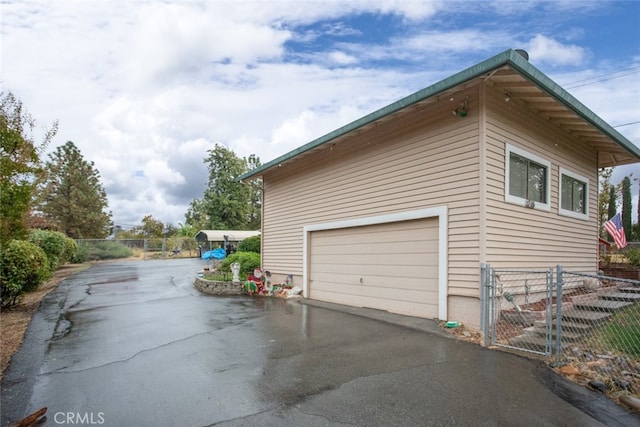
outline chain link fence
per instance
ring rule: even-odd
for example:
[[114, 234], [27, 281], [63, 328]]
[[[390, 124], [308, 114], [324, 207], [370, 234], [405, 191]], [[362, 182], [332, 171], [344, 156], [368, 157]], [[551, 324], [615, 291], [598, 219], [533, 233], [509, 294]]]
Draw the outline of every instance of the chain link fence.
[[169, 237], [171, 238], [127, 239], [87, 239], [77, 240], [78, 248], [78, 261], [86, 261], [111, 259], [132, 258], [147, 260], [147, 259], [196, 257], [200, 257], [200, 250], [198, 246], [198, 242], [191, 238]]
[[617, 390], [640, 394], [640, 281], [559, 271], [558, 276], [559, 290], [562, 294], [563, 303], [557, 315], [556, 328], [560, 331], [557, 347], [556, 360], [558, 364], [569, 363], [568, 371], [586, 379], [590, 385], [602, 391]]
[[484, 333], [485, 345], [491, 345], [517, 349], [523, 351], [545, 355], [550, 355], [552, 344], [550, 330], [545, 326], [551, 322], [551, 306], [553, 302], [552, 289], [552, 270], [523, 271], [490, 269], [488, 296], [489, 314], [488, 322], [484, 322], [487, 328]]
[[625, 393], [640, 394], [640, 280], [630, 280], [606, 276], [564, 271], [562, 267], [541, 271], [496, 270], [484, 264], [481, 271], [482, 283], [482, 323], [485, 345], [489, 345], [542, 355], [565, 374], [572, 375], [577, 381], [608, 393]]

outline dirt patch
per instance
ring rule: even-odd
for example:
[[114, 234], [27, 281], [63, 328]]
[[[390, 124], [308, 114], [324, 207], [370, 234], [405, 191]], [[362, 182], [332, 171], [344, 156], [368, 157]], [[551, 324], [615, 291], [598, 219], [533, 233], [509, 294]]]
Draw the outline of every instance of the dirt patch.
[[49, 293], [54, 290], [59, 283], [65, 278], [77, 272], [90, 267], [90, 264], [75, 264], [63, 266], [55, 272], [53, 278], [42, 284], [34, 291], [25, 294], [19, 304], [13, 308], [0, 311], [0, 367], [1, 371], [0, 376], [1, 380], [5, 371], [9, 365], [14, 354], [19, 350], [30, 322], [33, 315], [38, 309], [43, 298]]
[[446, 322], [439, 322], [440, 327], [441, 327], [447, 332], [457, 337], [466, 341], [481, 345], [483, 344], [483, 337], [481, 332], [476, 330], [467, 328], [462, 324], [456, 327], [452, 328], [446, 327]]

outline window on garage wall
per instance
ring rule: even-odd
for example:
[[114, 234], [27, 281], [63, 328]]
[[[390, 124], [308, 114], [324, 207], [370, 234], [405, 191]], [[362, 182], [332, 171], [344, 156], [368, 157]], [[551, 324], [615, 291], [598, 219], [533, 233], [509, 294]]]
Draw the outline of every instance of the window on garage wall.
[[550, 210], [550, 162], [524, 150], [518, 148], [507, 144], [506, 153], [505, 200], [508, 202], [537, 209], [546, 210]]
[[581, 175], [574, 173], [563, 168], [560, 168], [560, 193], [559, 214], [573, 217], [581, 219], [588, 219], [588, 206], [589, 180]]

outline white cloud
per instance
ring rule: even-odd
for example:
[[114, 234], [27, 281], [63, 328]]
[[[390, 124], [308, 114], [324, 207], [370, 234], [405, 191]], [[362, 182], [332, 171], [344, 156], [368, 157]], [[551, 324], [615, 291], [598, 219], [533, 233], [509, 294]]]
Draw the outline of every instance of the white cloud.
[[315, 120], [316, 116], [313, 112], [307, 111], [303, 111], [298, 117], [284, 122], [273, 132], [272, 141], [274, 145], [285, 144], [289, 147], [291, 144], [300, 145], [311, 140], [313, 136], [309, 129], [309, 123]]
[[170, 167], [165, 159], [150, 159], [143, 167], [144, 175], [148, 178], [151, 186], [165, 187], [168, 186], [174, 187], [185, 183], [185, 177], [180, 173], [174, 170]]
[[578, 66], [582, 64], [585, 56], [585, 49], [576, 45], [565, 45], [551, 38], [538, 34], [529, 41], [527, 48], [530, 58], [538, 63], [546, 63], [554, 65], [569, 65]]
[[[42, 127], [60, 119], [60, 131], [49, 151], [72, 139], [87, 160], [94, 161], [102, 177], [116, 222], [133, 225], [149, 214], [171, 224], [182, 220], [190, 199], [201, 197], [209, 175], [203, 159], [216, 142], [226, 145], [240, 156], [257, 154], [264, 163], [322, 135], [509, 47], [526, 47], [535, 66], [551, 68], [558, 83], [569, 83], [621, 68], [618, 58], [604, 58], [592, 65], [589, 47], [579, 44], [588, 31], [582, 33], [577, 22], [562, 35], [550, 31], [543, 20], [518, 24], [531, 11], [572, 7], [568, 4], [533, 3], [509, 10], [510, 20], [482, 14], [495, 5], [482, 3], [473, 10], [458, 2], [397, 0], [311, 1], [211, 1], [195, 2], [79, 1], [62, 0], [45, 2], [2, 2], [2, 86], [14, 91]], [[614, 125], [637, 120], [639, 95], [635, 75], [571, 90], [580, 100]], [[618, 128], [640, 146], [640, 125]], [[363, 14], [385, 27], [358, 27]], [[560, 21], [563, 16], [555, 13], [547, 16]]]
[[133, 40], [129, 62], [126, 67], [133, 76], [132, 84], [137, 85], [145, 83], [149, 78], [160, 83], [183, 82], [191, 79], [207, 79], [213, 64], [224, 62], [250, 64], [262, 60], [271, 60], [279, 58], [283, 52], [283, 45], [290, 37], [289, 31], [274, 28], [265, 23], [246, 21], [240, 22], [225, 13], [224, 4], [213, 2], [200, 5], [189, 3], [174, 4], [158, 3], [147, 3], [140, 9], [141, 24], [132, 31]]
[[462, 53], [467, 52], [495, 52], [499, 46], [503, 46], [511, 36], [502, 32], [484, 31], [470, 29], [462, 30], [441, 32], [431, 31], [409, 38], [398, 43], [399, 46], [406, 46], [408, 53], [419, 51], [427, 53], [438, 52]]
[[359, 62], [358, 58], [352, 55], [349, 55], [343, 52], [339, 51], [334, 51], [327, 54], [331, 62], [340, 65], [346, 65], [355, 64]]

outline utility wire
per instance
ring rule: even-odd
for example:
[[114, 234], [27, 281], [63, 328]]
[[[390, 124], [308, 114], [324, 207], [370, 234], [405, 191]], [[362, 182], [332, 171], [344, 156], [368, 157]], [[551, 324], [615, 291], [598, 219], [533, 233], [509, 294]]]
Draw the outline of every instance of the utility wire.
[[[640, 65], [635, 65], [637, 66], [630, 67], [623, 69], [591, 77], [573, 82], [566, 84], [565, 87], [571, 86], [592, 80], [597, 79], [594, 83], [609, 79], [602, 79], [602, 77], [608, 76], [616, 74], [627, 71], [634, 70], [640, 71]], [[624, 75], [635, 74], [633, 73], [629, 73]], [[621, 77], [622, 76], [618, 76], [611, 79]], [[591, 82], [587, 84], [592, 84]]]
[[636, 122], [631, 122], [627, 123], [614, 126], [613, 126], [614, 128], [626, 126], [630, 125], [639, 124], [640, 122], [640, 121], [634, 121]]
[[612, 77], [602, 78], [585, 83], [581, 84], [570, 84], [564, 87], [567, 89], [573, 89], [593, 84], [605, 81], [609, 81], [615, 79], [631, 75], [640, 73], [640, 69], [636, 71], [631, 72], [624, 74], [619, 75]]

